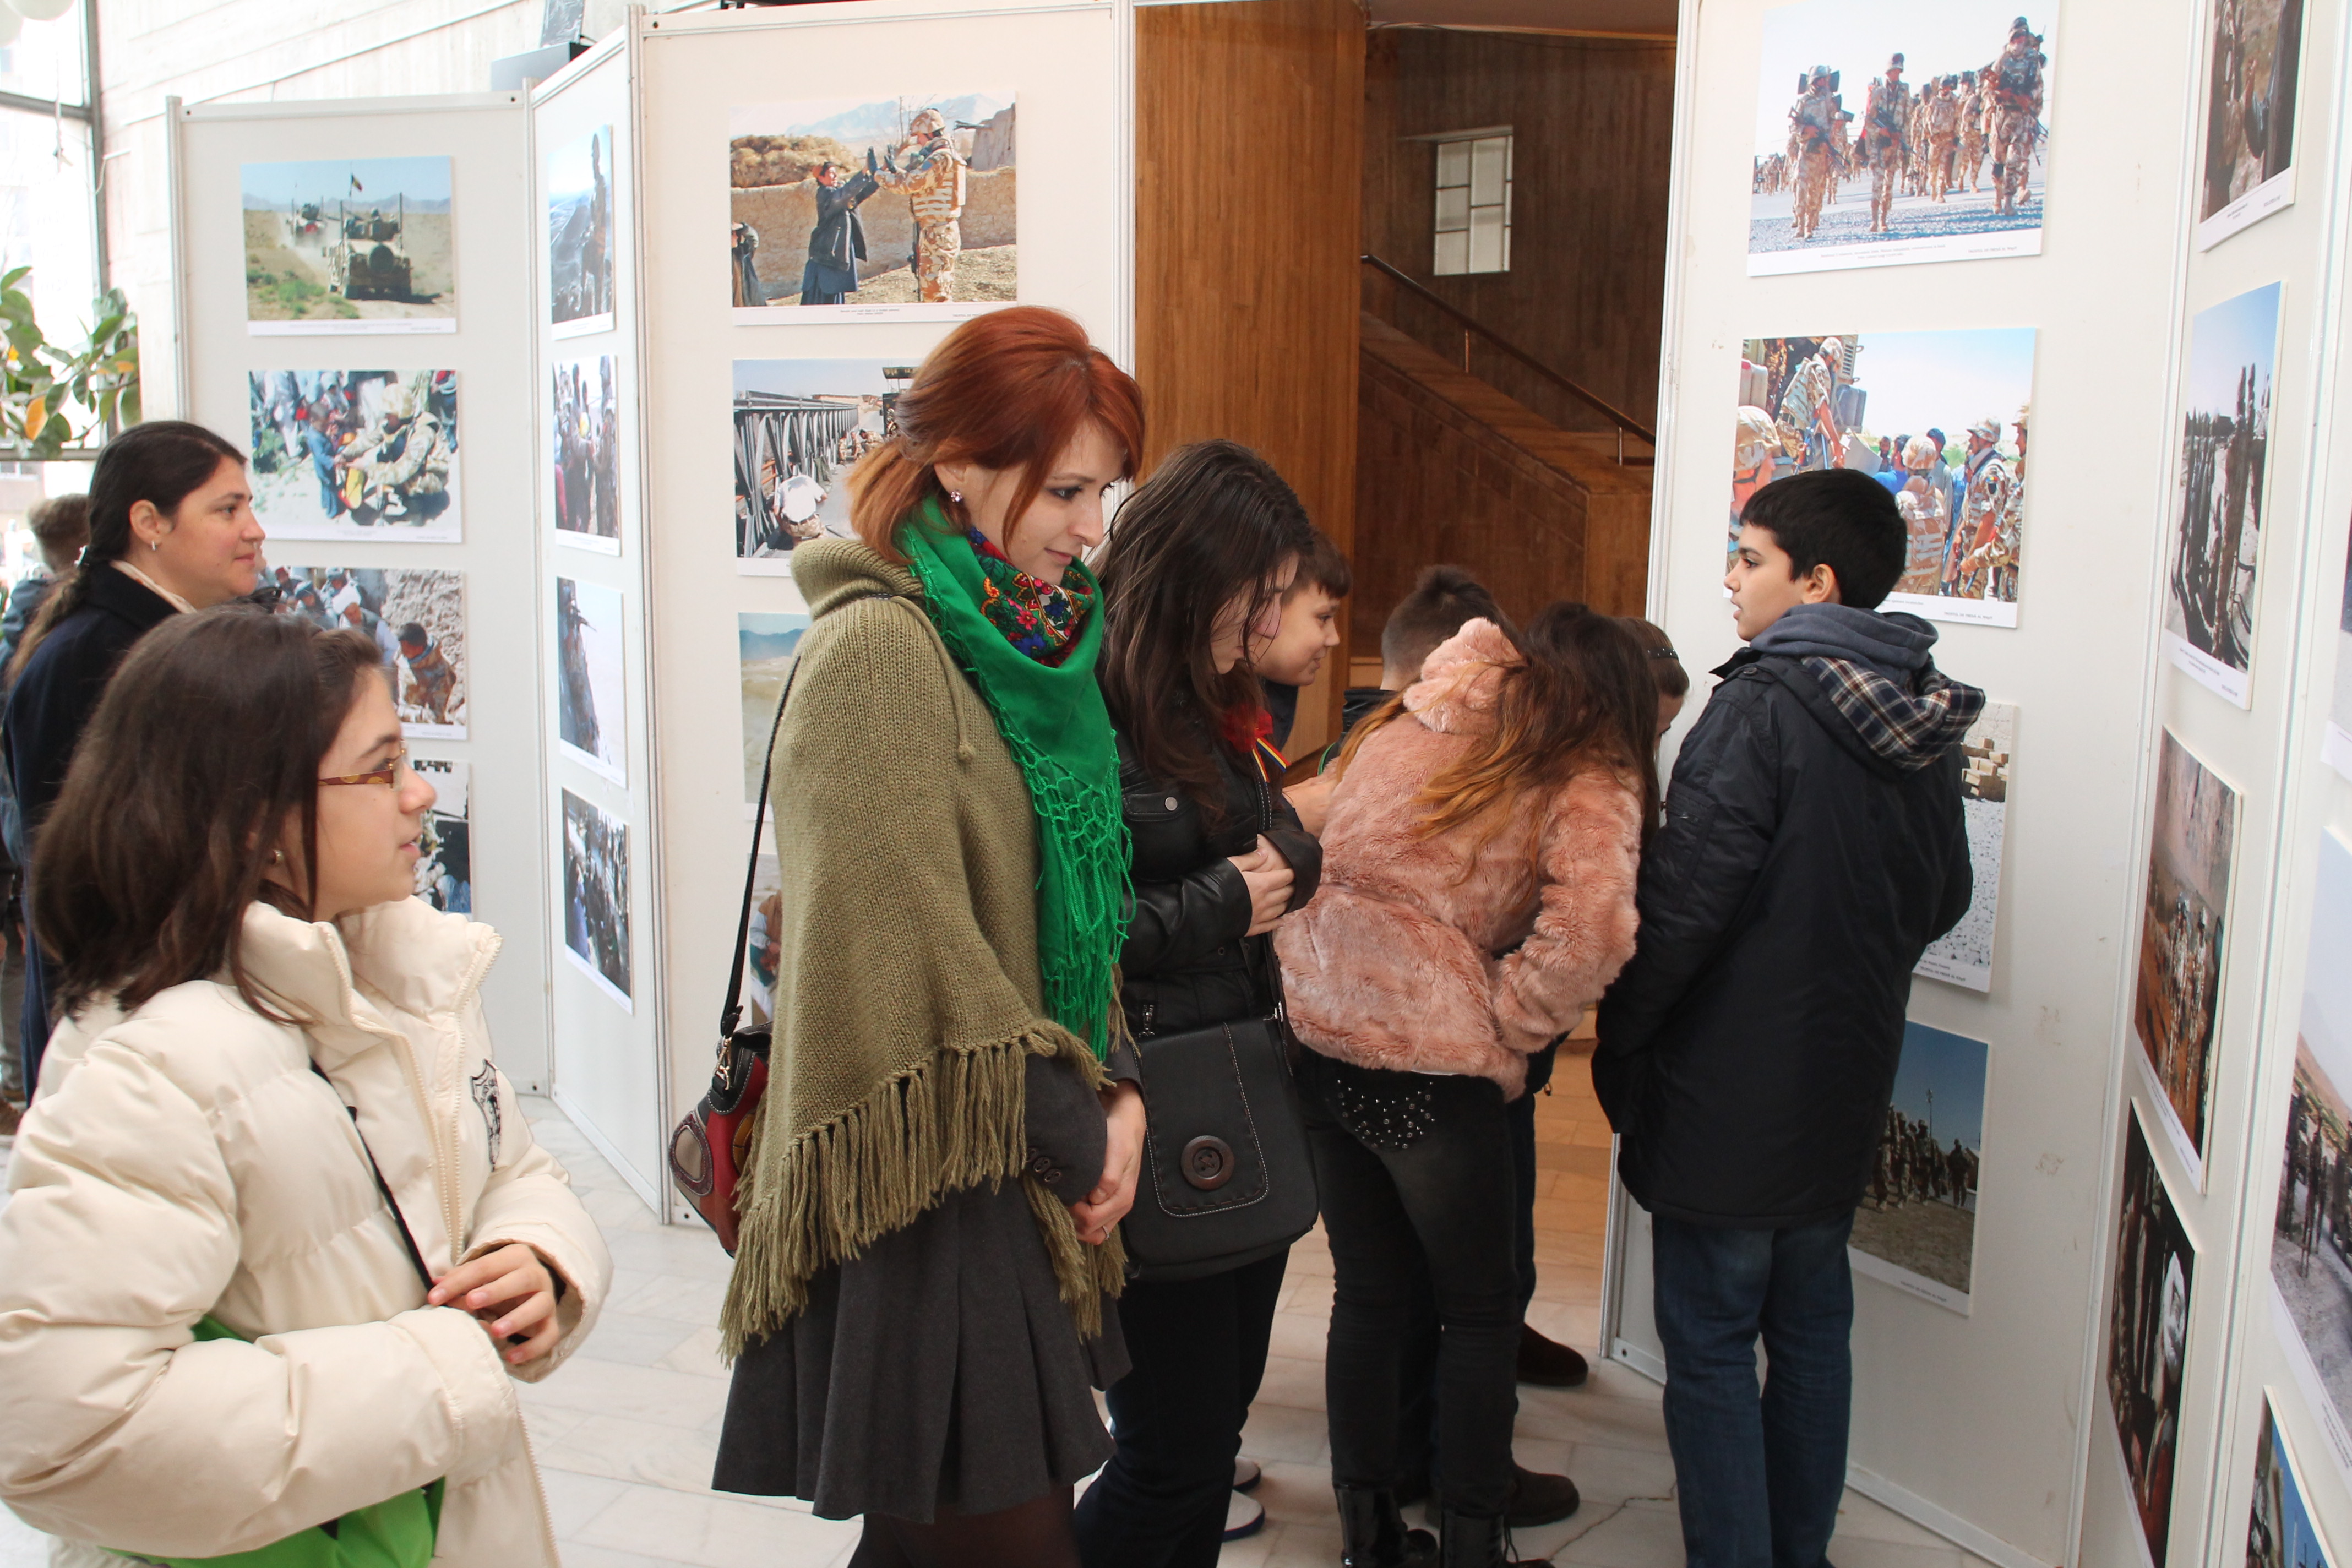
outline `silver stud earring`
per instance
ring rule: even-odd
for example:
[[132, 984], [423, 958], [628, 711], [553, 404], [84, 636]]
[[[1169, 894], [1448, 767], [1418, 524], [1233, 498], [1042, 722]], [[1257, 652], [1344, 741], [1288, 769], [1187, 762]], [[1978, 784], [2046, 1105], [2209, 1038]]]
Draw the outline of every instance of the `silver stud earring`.
[[160, 552], [160, 540], [151, 540], [151, 552]]
[[268, 864], [275, 866], [283, 864], [285, 858], [281, 849], [273, 849], [268, 859]]
[[950, 494], [951, 502], [955, 504], [961, 504], [963, 498], [960, 490], [950, 490]]

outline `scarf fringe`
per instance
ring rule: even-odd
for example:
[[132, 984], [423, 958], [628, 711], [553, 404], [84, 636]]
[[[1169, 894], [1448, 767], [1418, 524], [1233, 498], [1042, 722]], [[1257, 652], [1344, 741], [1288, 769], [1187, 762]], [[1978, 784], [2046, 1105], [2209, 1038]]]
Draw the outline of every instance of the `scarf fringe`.
[[[992, 1190], [1010, 1178], [1022, 1180], [1055, 1275], [1059, 1294], [1083, 1338], [1102, 1332], [1101, 1296], [1118, 1293], [1124, 1281], [1124, 1253], [1117, 1232], [1099, 1248], [1079, 1242], [1070, 1213], [1033, 1178], [1026, 1176], [1025, 1062], [1033, 1054], [1071, 1060], [1092, 1087], [1099, 1088], [1105, 1076], [1090, 1047], [1064, 1030], [1034, 1027], [997, 1041], [948, 1049], [882, 1083], [868, 1100], [799, 1136], [788, 1149], [769, 1154], [756, 1136], [743, 1186], [740, 1239], [721, 1314], [722, 1357], [730, 1363], [749, 1345], [781, 1330], [807, 1306], [807, 1283], [820, 1269], [854, 1259], [877, 1240], [912, 1223], [948, 1194], [986, 1183]], [[764, 1135], [767, 1107], [763, 1102], [759, 1133]]]

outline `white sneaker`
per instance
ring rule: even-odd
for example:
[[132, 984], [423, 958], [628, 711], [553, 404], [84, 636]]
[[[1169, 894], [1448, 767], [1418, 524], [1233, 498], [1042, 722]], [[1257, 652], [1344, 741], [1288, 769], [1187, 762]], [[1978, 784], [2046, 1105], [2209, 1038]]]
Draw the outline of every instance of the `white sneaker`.
[[1223, 1540], [1229, 1542], [1244, 1539], [1255, 1534], [1264, 1527], [1265, 1516], [1263, 1505], [1243, 1493], [1236, 1491], [1229, 1494], [1229, 1502]]
[[1245, 1457], [1240, 1457], [1235, 1459], [1233, 1489], [1238, 1492], [1249, 1492], [1258, 1485], [1264, 1475], [1259, 1462]]

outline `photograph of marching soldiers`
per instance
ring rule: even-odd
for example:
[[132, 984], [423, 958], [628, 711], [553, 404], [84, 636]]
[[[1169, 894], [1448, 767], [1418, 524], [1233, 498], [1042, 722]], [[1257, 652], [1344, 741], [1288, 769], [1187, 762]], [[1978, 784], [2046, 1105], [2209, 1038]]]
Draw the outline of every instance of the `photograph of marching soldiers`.
[[550, 254], [551, 317], [557, 337], [606, 329], [613, 324], [614, 279], [613, 132], [609, 124], [555, 150], [549, 157], [547, 216]]
[[737, 108], [730, 112], [730, 273], [735, 308], [892, 307], [915, 319], [958, 319], [986, 304], [1017, 300], [1013, 94], [967, 92], [873, 100], [824, 100]]
[[2318, 1384], [2305, 1392], [2333, 1406], [2339, 1422], [2352, 1422], [2352, 1106], [2344, 1090], [2352, 1084], [2352, 970], [2342, 960], [2352, 948], [2352, 851], [2333, 835], [2321, 836], [2318, 871], [2271, 1257], [2271, 1276], [2304, 1352], [2297, 1374]]
[[791, 670], [799, 640], [810, 624], [809, 616], [791, 613], [738, 612], [745, 804], [748, 816], [758, 802], [760, 783], [769, 757], [769, 743], [784, 683]]
[[436, 739], [467, 739], [468, 692], [463, 574], [452, 571], [333, 567], [279, 567], [273, 568], [276, 614], [304, 616], [324, 628], [358, 630], [374, 641], [392, 682], [395, 709], [405, 736]]
[[437, 331], [457, 330], [452, 242], [451, 160], [445, 156], [244, 163], [240, 168], [249, 331], [255, 335]]
[[563, 813], [564, 948], [571, 960], [625, 1010], [633, 1012], [630, 930], [628, 828], [625, 825], [567, 789], [561, 792]]
[[1871, 1181], [1856, 1214], [1850, 1244], [1861, 1269], [1905, 1286], [1958, 1310], [1967, 1310], [1970, 1289], [1989, 1048], [1985, 1043], [1913, 1022], [1907, 1024], [1893, 1097], [1878, 1144]]
[[2176, 663], [2193, 679], [2241, 707], [2247, 707], [2253, 612], [2283, 286], [2273, 283], [2214, 305], [2194, 317], [2184, 398], [2184, 426], [2179, 480], [2178, 526], [2168, 583], [2165, 639]]
[[2246, 1568], [2331, 1568], [2332, 1562], [2315, 1527], [2270, 1399], [2265, 1396], [2257, 1444], [2246, 1555]]
[[738, 360], [733, 364], [734, 528], [739, 573], [753, 575], [788, 575], [790, 552], [798, 543], [824, 536], [851, 536], [846, 471], [860, 457], [895, 431], [896, 399], [911, 382], [915, 367], [868, 360]]
[[2134, 1010], [2134, 1029], [2168, 1115], [2166, 1127], [2186, 1163], [2200, 1172], [2206, 1139], [2219, 992], [2224, 954], [2224, 924], [2234, 836], [2236, 794], [2167, 730], [2162, 738]]
[[351, 541], [389, 538], [425, 542], [457, 542], [463, 538], [457, 491], [457, 377], [454, 371], [280, 370], [248, 372], [254, 510], [272, 539]]
[[2048, 149], [2049, 12], [2031, 17], [2010, 11], [2016, 0], [1804, 0], [1765, 14], [1752, 176], [1749, 275], [2040, 253]]
[[620, 590], [567, 577], [555, 579], [558, 649], [559, 742], [573, 759], [625, 787], [627, 780], [623, 652], [623, 598]]
[[2195, 1256], [2147, 1140], [2136, 1105], [2130, 1117], [2116, 1235], [2117, 1250], [2111, 1294], [2106, 1385], [2121, 1444], [2127, 1487], [2155, 1568], [2165, 1568]]
[[411, 758], [409, 765], [435, 787], [436, 800], [425, 816], [415, 871], [415, 895], [444, 912], [471, 913], [471, 889], [469, 812], [470, 764], [463, 762]]
[[2005, 837], [2006, 812], [2017, 710], [2015, 704], [1989, 701], [1963, 741], [1961, 790], [1963, 817], [1969, 846], [1973, 886], [1970, 908], [1955, 928], [1926, 950], [1914, 973], [1979, 992], [1990, 992]]
[[551, 416], [552, 499], [555, 529], [579, 542], [616, 554], [620, 532], [617, 462], [619, 430], [614, 360], [605, 354], [595, 359], [554, 363], [551, 374]]
[[1942, 620], [2005, 626], [2016, 626], [2035, 333], [2032, 328], [1761, 338], [1743, 342], [1727, 552], [1748, 499], [1766, 483], [1800, 472], [1843, 467], [1872, 475], [1893, 494], [1910, 539], [1906, 570], [1885, 606]]
[[2297, 104], [2304, 0], [2216, 0], [2210, 57], [2197, 242], [2205, 249], [2294, 201], [2294, 121]]

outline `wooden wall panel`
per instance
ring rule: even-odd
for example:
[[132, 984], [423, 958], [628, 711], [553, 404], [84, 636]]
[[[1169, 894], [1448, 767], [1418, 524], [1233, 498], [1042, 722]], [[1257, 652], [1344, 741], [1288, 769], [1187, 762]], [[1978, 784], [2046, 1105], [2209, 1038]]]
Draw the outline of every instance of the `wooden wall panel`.
[[[1150, 428], [1146, 468], [1177, 445], [1223, 436], [1262, 451], [1296, 487], [1315, 521], [1345, 551], [1353, 538], [1365, 20], [1352, 0], [1226, 0], [1143, 7], [1137, 12], [1137, 128], [1136, 374], [1146, 393]], [[1302, 702], [1294, 753], [1335, 726], [1345, 661], [1332, 658], [1313, 698]]]

